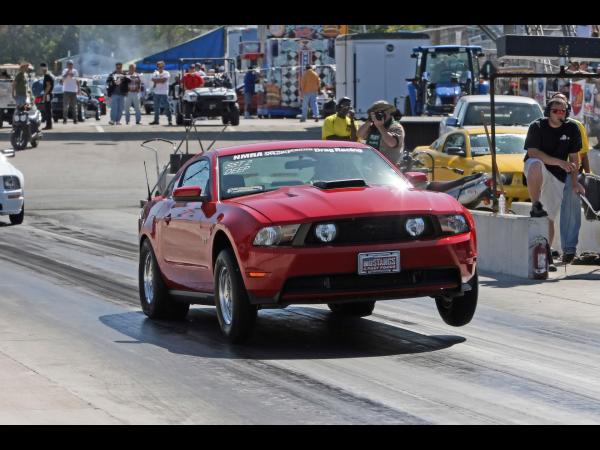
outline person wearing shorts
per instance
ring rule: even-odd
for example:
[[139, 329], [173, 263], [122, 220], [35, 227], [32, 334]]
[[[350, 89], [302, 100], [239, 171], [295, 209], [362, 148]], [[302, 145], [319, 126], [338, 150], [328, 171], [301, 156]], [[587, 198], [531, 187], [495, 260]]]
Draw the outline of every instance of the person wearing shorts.
[[[529, 127], [524, 147], [526, 151], [524, 171], [532, 204], [530, 215], [534, 217], [541, 217], [548, 216], [549, 222], [549, 244], [553, 241], [555, 232], [554, 222], [559, 212], [565, 186], [565, 182], [570, 183], [573, 190], [578, 193], [583, 193], [584, 189], [577, 181], [577, 169], [579, 165], [578, 153], [581, 148], [581, 135], [577, 126], [574, 122], [566, 120], [568, 104], [563, 98], [552, 98], [548, 104], [544, 113], [545, 117], [534, 121]], [[549, 270], [556, 270], [552, 263]]]

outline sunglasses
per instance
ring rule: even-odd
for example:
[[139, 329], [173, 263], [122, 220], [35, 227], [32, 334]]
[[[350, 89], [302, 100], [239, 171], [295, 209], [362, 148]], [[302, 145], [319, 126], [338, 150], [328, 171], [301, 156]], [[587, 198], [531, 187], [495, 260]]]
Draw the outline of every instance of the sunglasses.
[[562, 109], [551, 109], [551, 112], [557, 114], [565, 114], [566, 112], [566, 110]]

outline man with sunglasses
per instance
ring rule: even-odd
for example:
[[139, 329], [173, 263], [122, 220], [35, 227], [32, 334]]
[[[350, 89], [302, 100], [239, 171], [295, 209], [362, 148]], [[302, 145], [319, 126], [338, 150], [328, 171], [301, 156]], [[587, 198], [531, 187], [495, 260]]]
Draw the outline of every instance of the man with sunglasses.
[[388, 160], [394, 164], [398, 163], [404, 149], [404, 128], [396, 119], [398, 113], [396, 108], [385, 100], [380, 100], [373, 103], [367, 110], [368, 118], [359, 128], [357, 134], [359, 138], [365, 140], [366, 144], [380, 151]]
[[[551, 98], [545, 110], [545, 117], [534, 121], [529, 127], [524, 146], [527, 153], [524, 159], [525, 163], [524, 171], [532, 204], [530, 215], [534, 217], [540, 217], [549, 216], [549, 243], [552, 243], [554, 236], [554, 222], [560, 208], [566, 183], [570, 184], [571, 188], [576, 194], [584, 191], [583, 187], [577, 182], [577, 170], [579, 166], [579, 160], [578, 153], [582, 146], [581, 135], [577, 126], [574, 122], [565, 120], [568, 104], [563, 98]], [[551, 262], [549, 270], [556, 271], [556, 267]], [[550, 245], [548, 245], [549, 261], [552, 262], [550, 251]]]

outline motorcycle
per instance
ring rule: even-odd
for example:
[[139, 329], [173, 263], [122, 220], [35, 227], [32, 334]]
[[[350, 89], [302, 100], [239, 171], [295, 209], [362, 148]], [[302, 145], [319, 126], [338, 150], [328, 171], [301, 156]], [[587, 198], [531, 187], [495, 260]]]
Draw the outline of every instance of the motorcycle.
[[[492, 178], [487, 174], [482, 172], [475, 173], [456, 180], [448, 181], [428, 181], [427, 175], [431, 170], [423, 165], [422, 162], [416, 159], [410, 154], [406, 152], [398, 165], [400, 169], [409, 179], [416, 189], [420, 189], [437, 192], [443, 192], [455, 198], [468, 209], [478, 209], [489, 210], [489, 208], [480, 204], [490, 205], [493, 198], [492, 188], [493, 186]], [[464, 170], [458, 168], [445, 167], [439, 167], [450, 170], [463, 176]]]
[[17, 105], [13, 116], [12, 127], [10, 140], [12, 145], [15, 150], [22, 150], [26, 148], [29, 142], [33, 148], [36, 148], [42, 136], [42, 132], [40, 130], [40, 126], [42, 121], [40, 112], [35, 105], [26, 105]]

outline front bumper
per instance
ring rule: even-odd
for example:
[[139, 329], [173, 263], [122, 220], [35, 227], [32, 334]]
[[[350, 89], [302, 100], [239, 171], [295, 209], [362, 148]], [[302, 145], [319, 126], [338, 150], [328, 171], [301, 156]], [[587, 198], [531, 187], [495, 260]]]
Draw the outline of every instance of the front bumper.
[[[409, 242], [350, 246], [265, 248], [253, 247], [250, 251], [242, 272], [251, 303], [265, 305], [280, 305], [311, 303], [327, 303], [331, 301], [360, 298], [376, 300], [425, 296], [450, 296], [462, 294], [463, 283], [468, 282], [475, 273], [476, 259], [476, 248], [469, 232], [461, 235], [436, 239]], [[400, 272], [394, 274], [358, 275], [358, 253], [387, 251], [400, 250]], [[250, 272], [266, 272], [265, 276], [254, 278]]]
[[0, 189], [0, 215], [7, 215], [20, 214], [24, 202], [23, 189], [8, 191]]

